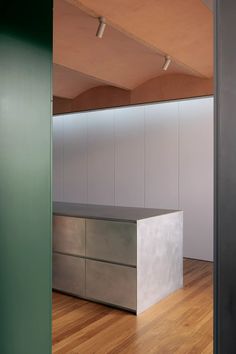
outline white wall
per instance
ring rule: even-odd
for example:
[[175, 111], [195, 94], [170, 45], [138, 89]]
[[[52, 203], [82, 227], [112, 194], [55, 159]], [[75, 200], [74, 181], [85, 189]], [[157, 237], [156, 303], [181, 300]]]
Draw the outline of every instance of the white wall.
[[54, 154], [53, 161], [54, 200], [72, 202], [130, 206], [140, 206], [184, 210], [184, 256], [193, 258], [209, 260], [213, 260], [213, 98], [202, 98], [120, 108], [94, 111], [83, 113], [61, 115], [53, 118], [53, 150]]

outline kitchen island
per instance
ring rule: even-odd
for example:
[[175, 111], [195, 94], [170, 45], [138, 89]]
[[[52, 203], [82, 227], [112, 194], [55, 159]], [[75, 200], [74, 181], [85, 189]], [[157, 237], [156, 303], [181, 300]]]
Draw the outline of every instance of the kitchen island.
[[122, 308], [139, 314], [171, 293], [183, 286], [183, 211], [142, 208], [95, 205], [53, 202], [53, 289], [83, 298]]

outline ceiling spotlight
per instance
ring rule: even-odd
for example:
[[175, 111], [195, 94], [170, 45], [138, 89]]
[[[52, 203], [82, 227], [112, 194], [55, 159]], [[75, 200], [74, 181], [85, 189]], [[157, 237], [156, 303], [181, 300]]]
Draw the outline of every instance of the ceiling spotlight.
[[98, 20], [99, 20], [99, 24], [96, 35], [98, 38], [102, 38], [106, 27], [106, 22], [104, 17], [99, 17]]
[[165, 55], [165, 60], [164, 64], [162, 68], [164, 71], [168, 71], [167, 70], [169, 67], [171, 63], [171, 57], [167, 55], [166, 57]]

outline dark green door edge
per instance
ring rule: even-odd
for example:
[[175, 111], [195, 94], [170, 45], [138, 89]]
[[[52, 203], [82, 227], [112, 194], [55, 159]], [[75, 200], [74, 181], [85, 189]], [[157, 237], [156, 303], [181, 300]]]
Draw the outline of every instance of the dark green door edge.
[[33, 1], [2, 1], [0, 7], [0, 354], [46, 354], [51, 353], [51, 77], [52, 55], [52, 2], [47, 0]]

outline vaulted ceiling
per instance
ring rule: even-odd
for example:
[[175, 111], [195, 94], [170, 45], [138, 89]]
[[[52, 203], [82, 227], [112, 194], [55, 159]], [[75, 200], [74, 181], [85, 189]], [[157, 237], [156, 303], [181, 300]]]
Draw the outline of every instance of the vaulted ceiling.
[[[61, 97], [73, 98], [93, 87], [106, 84], [130, 90], [155, 77], [175, 73], [180, 73], [192, 75], [204, 78], [210, 78], [213, 74], [213, 17], [209, 7], [209, 0], [83, 0], [55, 0], [54, 7], [54, 74], [53, 78], [54, 90], [54, 95]], [[96, 37], [99, 15], [106, 18], [107, 26], [102, 40]], [[172, 62], [167, 72], [162, 70], [165, 55], [171, 55]], [[203, 2], [208, 1], [208, 6]]]

